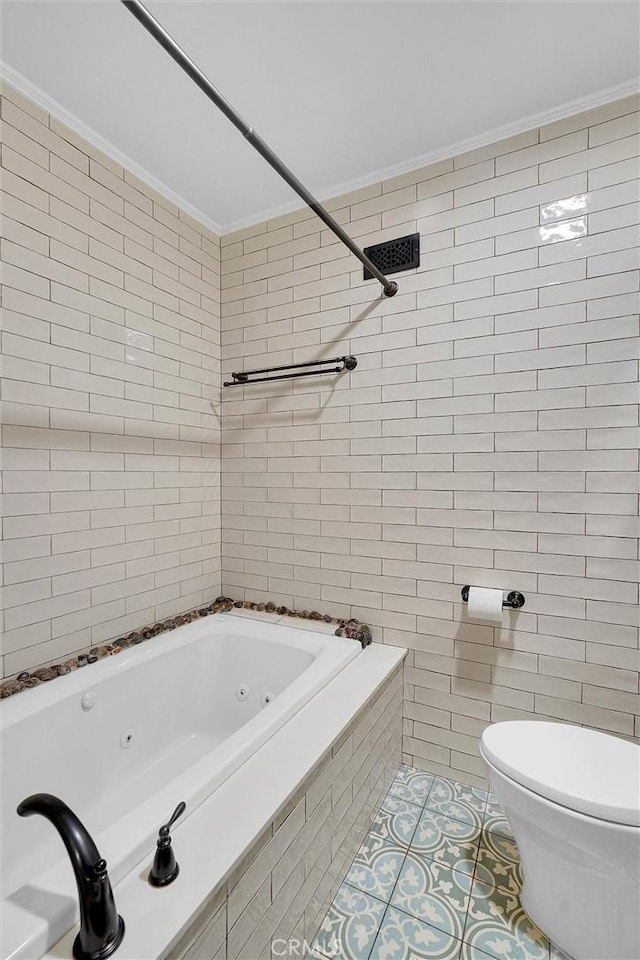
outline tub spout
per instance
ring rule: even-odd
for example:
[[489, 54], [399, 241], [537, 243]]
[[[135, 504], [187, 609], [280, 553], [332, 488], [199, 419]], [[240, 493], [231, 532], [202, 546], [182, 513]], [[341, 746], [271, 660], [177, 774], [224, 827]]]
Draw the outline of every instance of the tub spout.
[[76, 960], [103, 960], [108, 957], [117, 949], [124, 935], [124, 922], [117, 912], [105, 861], [100, 855], [92, 838], [80, 820], [64, 802], [51, 794], [42, 793], [29, 796], [18, 805], [17, 812], [20, 816], [42, 815], [49, 820], [59, 833], [69, 855], [77, 884], [80, 910], [80, 930], [73, 944], [73, 954]]

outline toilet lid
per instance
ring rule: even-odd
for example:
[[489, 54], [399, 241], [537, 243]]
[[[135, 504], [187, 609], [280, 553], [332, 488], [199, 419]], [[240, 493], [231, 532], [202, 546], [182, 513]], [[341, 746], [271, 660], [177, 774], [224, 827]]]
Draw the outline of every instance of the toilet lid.
[[482, 753], [487, 761], [519, 784], [548, 799], [584, 814], [620, 824], [640, 826], [640, 747], [633, 743], [607, 734], [567, 724], [531, 721], [506, 721], [494, 724], [484, 730], [481, 743]]

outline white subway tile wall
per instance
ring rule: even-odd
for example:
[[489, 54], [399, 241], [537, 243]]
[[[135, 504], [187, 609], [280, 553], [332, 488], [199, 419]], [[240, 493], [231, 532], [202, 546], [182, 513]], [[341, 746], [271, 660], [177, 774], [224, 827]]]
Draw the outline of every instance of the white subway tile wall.
[[[490, 720], [538, 716], [582, 723], [629, 737], [640, 736], [638, 670], [638, 100], [627, 99], [335, 199], [327, 205], [362, 246], [419, 230], [422, 266], [399, 276], [400, 293], [380, 300], [377, 283], [363, 283], [360, 265], [309, 210], [301, 210], [222, 238], [222, 282], [219, 238], [8, 86], [2, 87], [3, 242], [3, 676], [48, 663], [213, 598], [220, 590], [220, 413], [223, 409], [223, 589], [230, 594], [340, 612], [370, 622], [377, 640], [407, 646], [404, 759], [469, 782], [485, 773], [477, 757], [477, 737]], [[220, 398], [221, 350], [225, 371], [355, 353], [360, 363], [350, 376], [230, 389]], [[464, 583], [522, 589], [528, 600], [522, 613], [505, 615], [502, 629], [468, 621], [459, 591]]]
[[[231, 595], [279, 601], [296, 608], [330, 609], [369, 622], [377, 640], [411, 648], [406, 673], [404, 744], [406, 761], [470, 783], [485, 775], [477, 753], [478, 737], [489, 721], [535, 717], [580, 723], [627, 737], [640, 736], [638, 620], [638, 98], [633, 97], [343, 196], [327, 205], [361, 246], [420, 231], [422, 266], [397, 277], [401, 289], [394, 299], [382, 299], [376, 282], [363, 282], [361, 266], [309, 210], [301, 210], [222, 238], [222, 335], [224, 372], [355, 353], [359, 368], [348, 375], [223, 390], [223, 589]], [[527, 603], [522, 613], [505, 613], [502, 628], [469, 621], [459, 590], [466, 583], [524, 591]], [[81, 270], [76, 254], [64, 256], [65, 270]], [[40, 358], [28, 357], [37, 383]], [[69, 453], [69, 471], [83, 470]], [[60, 497], [55, 489], [36, 496]]]
[[219, 396], [220, 378], [219, 238], [5, 84], [2, 90], [3, 517], [3, 631], [1, 651], [4, 677], [59, 659], [209, 600], [220, 592]]

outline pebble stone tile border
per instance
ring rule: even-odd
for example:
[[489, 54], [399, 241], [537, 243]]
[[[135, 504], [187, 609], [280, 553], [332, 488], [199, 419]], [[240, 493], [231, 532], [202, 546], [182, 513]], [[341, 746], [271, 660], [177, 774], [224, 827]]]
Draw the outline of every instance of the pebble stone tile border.
[[0, 683], [0, 699], [4, 699], [17, 693], [37, 686], [109, 656], [113, 656], [128, 648], [165, 632], [207, 616], [230, 611], [237, 608], [321, 622], [338, 624], [334, 635], [359, 640], [363, 647], [373, 642], [369, 626], [354, 619], [339, 618], [313, 611], [291, 609], [271, 602], [235, 601], [231, 598], [220, 596], [210, 604], [142, 628], [105, 644], [91, 648], [87, 653], [82, 653], [61, 662], [39, 667], [31, 671], [25, 671]]

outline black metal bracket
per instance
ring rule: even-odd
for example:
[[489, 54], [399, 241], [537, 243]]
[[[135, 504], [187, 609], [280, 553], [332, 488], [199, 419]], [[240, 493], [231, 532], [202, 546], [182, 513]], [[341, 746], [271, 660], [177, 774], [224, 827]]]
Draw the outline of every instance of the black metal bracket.
[[[502, 604], [503, 609], [512, 609], [516, 610], [522, 608], [525, 604], [525, 597], [520, 591], [510, 591], [507, 595]], [[463, 602], [468, 602], [470, 586], [468, 585], [462, 586], [461, 595]]]
[[[354, 370], [357, 366], [357, 357], [350, 355], [324, 360], [317, 360], [294, 364], [236, 372], [232, 372], [232, 380], [223, 382], [223, 387], [229, 387], [241, 385], [248, 385], [252, 383], [275, 381], [330, 374]], [[278, 373], [280, 371], [286, 371], [299, 370], [299, 368], [316, 368], [330, 364], [338, 364], [327, 369], [310, 369], [299, 372]], [[270, 374], [279, 373], [275, 376], [255, 376], [259, 374]]]

